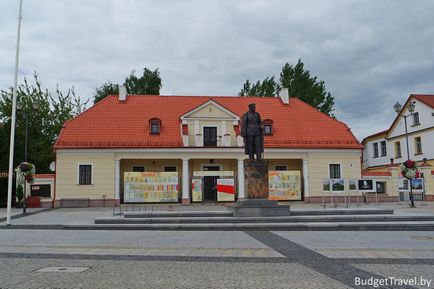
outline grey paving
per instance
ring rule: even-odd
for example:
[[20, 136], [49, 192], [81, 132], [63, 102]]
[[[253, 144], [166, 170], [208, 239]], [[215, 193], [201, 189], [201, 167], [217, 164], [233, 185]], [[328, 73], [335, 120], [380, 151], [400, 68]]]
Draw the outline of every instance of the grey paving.
[[434, 258], [434, 232], [416, 231], [402, 231], [396, 232], [392, 231], [384, 232], [371, 231], [357, 232], [288, 232], [276, 231], [275, 233], [291, 241], [295, 242], [315, 251], [332, 258], [422, 258]]
[[[132, 261], [114, 261], [76, 260], [64, 260], [60, 259], [48, 260], [7, 258], [0, 261], [0, 288], [25, 288], [29, 289], [52, 288], [90, 288], [94, 289], [123, 288], [304, 288], [308, 289], [322, 288], [329, 289], [350, 287], [299, 264], [284, 263], [268, 264], [259, 263], [255, 264], [235, 263], [195, 262], [191, 263], [181, 262], [172, 262], [150, 261], [146, 262]], [[69, 266], [92, 267], [83, 273], [47, 273], [35, 272], [35, 270], [48, 266]]]

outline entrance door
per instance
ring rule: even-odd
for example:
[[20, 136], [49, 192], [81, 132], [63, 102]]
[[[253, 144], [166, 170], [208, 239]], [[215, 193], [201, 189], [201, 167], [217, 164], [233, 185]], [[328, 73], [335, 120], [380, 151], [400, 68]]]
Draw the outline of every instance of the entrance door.
[[217, 127], [204, 127], [204, 146], [207, 147], [213, 147], [217, 146]]
[[[204, 190], [204, 201], [217, 201], [217, 182], [218, 176], [206, 176], [203, 178], [204, 184], [203, 182]], [[219, 171], [219, 166], [204, 166], [203, 170], [206, 171]]]

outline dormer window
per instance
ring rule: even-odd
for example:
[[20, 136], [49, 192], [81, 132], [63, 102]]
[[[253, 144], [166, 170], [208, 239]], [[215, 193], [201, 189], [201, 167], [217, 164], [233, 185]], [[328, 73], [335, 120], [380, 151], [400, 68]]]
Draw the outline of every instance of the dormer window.
[[264, 129], [264, 135], [271, 135], [273, 134], [273, 130], [272, 125], [273, 125], [273, 121], [269, 119], [267, 119], [263, 121]]
[[157, 118], [154, 118], [149, 121], [150, 127], [150, 133], [153, 134], [160, 134], [161, 128], [161, 120]]

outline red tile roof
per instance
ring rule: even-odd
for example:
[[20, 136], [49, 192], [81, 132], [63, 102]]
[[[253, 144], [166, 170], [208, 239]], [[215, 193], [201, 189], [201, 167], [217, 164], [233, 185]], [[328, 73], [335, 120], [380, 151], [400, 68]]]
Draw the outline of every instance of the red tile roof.
[[[248, 104], [254, 102], [263, 119], [273, 119], [273, 135], [265, 137], [265, 148], [314, 148], [337, 149], [362, 149], [361, 145], [346, 125], [320, 112], [297, 98], [291, 98], [289, 104], [285, 104], [278, 98], [238, 97], [178, 96], [128, 95], [126, 101], [120, 103], [117, 96], [109, 96], [81, 114], [65, 123], [55, 144], [55, 149], [66, 148], [158, 148], [183, 147], [181, 135], [180, 117], [194, 108], [207, 102], [211, 99], [241, 117], [247, 110]], [[156, 117], [162, 120], [161, 131], [159, 135], [150, 135], [148, 120]]]
[[389, 172], [362, 172], [362, 176], [367, 176], [365, 177], [370, 176], [391, 176], [391, 173]]
[[412, 96], [416, 99], [431, 107], [432, 108], [434, 108], [434, 95], [429, 95], [415, 94], [410, 95]]

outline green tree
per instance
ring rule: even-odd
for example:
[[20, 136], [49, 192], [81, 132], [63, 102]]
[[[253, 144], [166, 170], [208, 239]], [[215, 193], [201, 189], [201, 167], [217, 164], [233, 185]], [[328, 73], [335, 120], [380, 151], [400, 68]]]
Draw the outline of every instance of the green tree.
[[[143, 68], [143, 74], [139, 77], [135, 76], [135, 71], [132, 71], [130, 75], [126, 78], [124, 84], [126, 87], [129, 94], [157, 95], [159, 95], [162, 84], [161, 78], [158, 69], [152, 71], [147, 68]], [[94, 98], [94, 104], [110, 95], [119, 93], [118, 85], [114, 84], [110, 82], [107, 82], [97, 89]]]
[[[88, 102], [82, 102], [80, 98], [76, 96], [73, 88], [64, 93], [57, 88], [53, 96], [47, 89], [42, 88], [36, 73], [34, 74], [34, 83], [29, 84], [26, 78], [17, 88], [17, 101], [21, 103], [21, 108], [17, 109], [14, 163], [14, 168], [24, 160], [25, 124], [25, 114], [27, 114], [28, 122], [28, 161], [35, 164], [38, 173], [44, 173], [49, 172], [49, 165], [55, 158], [53, 148], [54, 143], [64, 122], [69, 119], [82, 112]], [[3, 127], [0, 131], [1, 138], [0, 145], [0, 169], [6, 169], [8, 164], [12, 103], [12, 94], [13, 88], [6, 90], [2, 90], [0, 100], [0, 119], [3, 123]], [[33, 103], [38, 103], [38, 110], [33, 110]]]
[[291, 97], [298, 97], [303, 101], [323, 112], [329, 115], [332, 115], [334, 108], [334, 98], [326, 89], [324, 81], [318, 80], [316, 76], [311, 76], [310, 71], [305, 69], [303, 62], [299, 59], [295, 66], [287, 63], [283, 66], [280, 74], [279, 83], [274, 82], [274, 77], [267, 77], [263, 82], [258, 81], [253, 85], [251, 85], [249, 79], [245, 82], [242, 89], [239, 94], [241, 96], [275, 96], [281, 88], [288, 88], [290, 98]]

